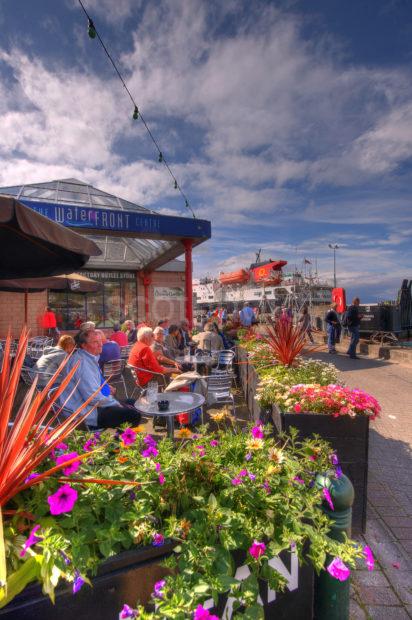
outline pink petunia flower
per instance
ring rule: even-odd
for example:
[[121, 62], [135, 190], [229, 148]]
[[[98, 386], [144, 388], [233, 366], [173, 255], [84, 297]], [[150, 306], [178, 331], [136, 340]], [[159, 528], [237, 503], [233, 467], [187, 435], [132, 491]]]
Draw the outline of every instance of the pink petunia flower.
[[296, 403], [293, 408], [296, 413], [300, 413], [302, 410], [302, 408], [300, 404], [298, 403]]
[[43, 540], [43, 538], [36, 536], [36, 532], [40, 529], [40, 525], [36, 525], [31, 531], [28, 538], [27, 539], [24, 544], [23, 550], [19, 553], [20, 557], [24, 557], [26, 553], [27, 549], [34, 545]]
[[158, 598], [162, 598], [163, 596], [163, 589], [166, 583], [166, 580], [164, 579], [157, 581], [154, 586], [153, 596]]
[[160, 472], [161, 468], [161, 467], [160, 463], [156, 462], [155, 464], [155, 468], [156, 472]]
[[234, 486], [238, 486], [238, 485], [242, 484], [242, 480], [238, 477], [236, 477], [231, 480], [231, 484]]
[[[63, 469], [63, 473], [66, 477], [74, 473], [79, 469], [80, 465], [80, 461], [75, 461]], [[56, 463], [58, 465], [64, 463], [78, 456], [78, 452], [71, 452], [73, 453], [64, 454], [56, 458]]]
[[259, 425], [257, 425], [251, 429], [252, 436], [255, 438], [262, 439], [264, 438], [264, 434], [261, 426]]
[[128, 428], [121, 434], [121, 438], [125, 446], [131, 445], [135, 442], [137, 434], [132, 428]]
[[158, 451], [156, 447], [152, 446], [150, 446], [141, 453], [142, 457], [146, 458], [150, 458], [151, 456], [155, 456], [154, 457], [158, 455]]
[[50, 508], [50, 512], [52, 515], [56, 515], [71, 511], [78, 498], [78, 494], [77, 491], [67, 484], [65, 484], [58, 489], [55, 494], [48, 496], [47, 500], [49, 504]]
[[327, 570], [332, 577], [340, 581], [345, 581], [349, 578], [350, 574], [350, 570], [339, 557], [335, 557], [327, 567]]
[[262, 555], [265, 553], [266, 547], [265, 543], [254, 540], [254, 541], [249, 550], [250, 555], [255, 559], [257, 559]]
[[368, 569], [370, 571], [374, 570], [375, 560], [372, 551], [369, 546], [365, 546], [363, 550], [365, 555], [365, 562]]
[[138, 613], [138, 611], [132, 608], [128, 605], [124, 604], [119, 616], [121, 620], [125, 620], [131, 618], [136, 618]]
[[156, 533], [155, 535], [154, 533], [152, 545], [155, 546], [162, 546], [164, 543], [164, 539], [165, 541], [163, 534], [159, 533]]
[[217, 447], [219, 444], [218, 440], [211, 440], [210, 442], [210, 446], [213, 447]]
[[206, 609], [201, 605], [199, 604], [195, 611], [193, 616], [193, 620], [219, 620], [218, 616], [212, 614]]
[[165, 477], [163, 473], [160, 473], [158, 477], [158, 480], [160, 485], [164, 485], [165, 481]]

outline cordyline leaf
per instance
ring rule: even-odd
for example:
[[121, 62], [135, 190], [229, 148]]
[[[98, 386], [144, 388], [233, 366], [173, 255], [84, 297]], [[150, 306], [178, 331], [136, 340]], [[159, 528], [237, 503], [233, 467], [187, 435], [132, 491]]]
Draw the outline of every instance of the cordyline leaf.
[[[291, 321], [282, 319], [275, 321], [269, 320], [266, 329], [267, 333], [262, 338], [269, 346], [278, 362], [286, 366], [291, 366], [297, 357], [302, 351], [305, 346], [305, 333], [300, 326], [295, 326]], [[309, 350], [314, 351], [317, 347], [310, 347]]]

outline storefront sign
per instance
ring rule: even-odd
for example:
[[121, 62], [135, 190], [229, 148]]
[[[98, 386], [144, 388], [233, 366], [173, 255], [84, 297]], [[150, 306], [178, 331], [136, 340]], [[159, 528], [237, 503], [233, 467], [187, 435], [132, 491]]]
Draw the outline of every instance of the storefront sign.
[[179, 287], [154, 287], [154, 296], [155, 300], [158, 299], [168, 300], [179, 299], [184, 299], [184, 290]]
[[138, 237], [150, 236], [151, 238], [170, 239], [185, 237], [194, 238], [210, 238], [211, 234], [210, 222], [203, 220], [161, 215], [148, 212], [140, 212], [111, 209], [92, 208], [80, 206], [64, 205], [26, 200], [22, 198], [21, 202], [32, 209], [54, 221], [71, 228], [82, 228], [86, 230], [116, 232]]
[[112, 281], [125, 280], [136, 280], [136, 272], [128, 271], [107, 271], [99, 270], [97, 271], [81, 270], [81, 273], [87, 277], [94, 280]]

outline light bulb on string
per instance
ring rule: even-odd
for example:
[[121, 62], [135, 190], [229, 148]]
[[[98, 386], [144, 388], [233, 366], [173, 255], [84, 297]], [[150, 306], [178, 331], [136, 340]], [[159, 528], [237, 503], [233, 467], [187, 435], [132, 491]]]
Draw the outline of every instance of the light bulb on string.
[[158, 159], [159, 163], [162, 163], [163, 161], [163, 155], [161, 151], [160, 150]]
[[139, 111], [137, 106], [135, 106], [133, 114], [133, 119], [136, 120], [139, 118]]
[[91, 39], [94, 39], [96, 36], [96, 30], [93, 22], [89, 17], [88, 19], [88, 34]]
[[178, 188], [177, 180], [175, 180], [174, 183], [174, 189], [177, 190]]
[[187, 199], [186, 198], [185, 203], [186, 208], [190, 209], [189, 208], [189, 203]]

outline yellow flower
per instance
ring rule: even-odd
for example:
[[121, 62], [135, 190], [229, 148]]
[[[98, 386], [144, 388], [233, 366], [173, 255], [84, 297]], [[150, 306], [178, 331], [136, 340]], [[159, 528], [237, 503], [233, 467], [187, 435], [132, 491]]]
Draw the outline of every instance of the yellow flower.
[[248, 440], [246, 444], [248, 449], [251, 450], [258, 450], [263, 448], [264, 444], [263, 439], [257, 438], [252, 438]]
[[187, 428], [182, 428], [177, 432], [177, 436], [180, 438], [189, 438], [192, 436], [192, 432]]
[[221, 422], [225, 420], [229, 420], [231, 421], [233, 420], [233, 416], [229, 409], [228, 408], [224, 408], [214, 413], [209, 414], [211, 419], [216, 422]]
[[267, 469], [267, 475], [269, 475], [269, 476], [280, 472], [281, 468], [280, 464], [276, 464], [278, 465], [269, 465]]

